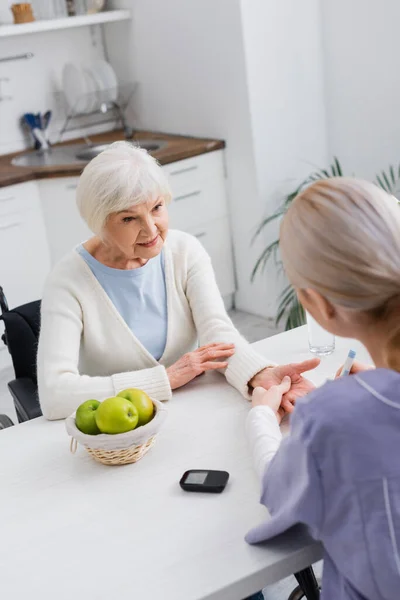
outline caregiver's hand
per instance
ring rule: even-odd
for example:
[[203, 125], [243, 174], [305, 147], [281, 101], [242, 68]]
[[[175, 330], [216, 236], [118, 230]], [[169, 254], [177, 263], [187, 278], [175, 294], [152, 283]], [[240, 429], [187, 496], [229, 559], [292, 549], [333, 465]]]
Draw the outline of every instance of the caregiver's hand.
[[[350, 375], [352, 375], [369, 370], [376, 368], [372, 365], [368, 365], [358, 361], [354, 361], [350, 371]], [[336, 373], [335, 378], [335, 379], [339, 378], [343, 368], [343, 364], [341, 366]]]
[[302, 373], [316, 368], [320, 363], [320, 358], [314, 358], [298, 363], [293, 363], [286, 365], [281, 365], [273, 367], [268, 367], [261, 371], [250, 380], [249, 385], [254, 388], [258, 387], [262, 387], [267, 390], [273, 386], [279, 385], [285, 376], [289, 376], [291, 380], [291, 388], [283, 397], [282, 405], [285, 411], [289, 413], [293, 411], [295, 402], [297, 398], [304, 396], [315, 388], [314, 384], [302, 376]]
[[185, 354], [175, 363], [166, 369], [170, 384], [172, 390], [183, 386], [196, 377], [207, 371], [227, 368], [228, 364], [227, 359], [231, 357], [235, 351], [235, 344], [213, 343], [204, 346], [192, 352]]
[[289, 376], [285, 376], [279, 385], [274, 385], [267, 390], [261, 387], [255, 387], [252, 397], [252, 407], [261, 406], [267, 406], [272, 409], [279, 423], [280, 423], [285, 413], [282, 403], [282, 396], [288, 393], [291, 387], [291, 379]]

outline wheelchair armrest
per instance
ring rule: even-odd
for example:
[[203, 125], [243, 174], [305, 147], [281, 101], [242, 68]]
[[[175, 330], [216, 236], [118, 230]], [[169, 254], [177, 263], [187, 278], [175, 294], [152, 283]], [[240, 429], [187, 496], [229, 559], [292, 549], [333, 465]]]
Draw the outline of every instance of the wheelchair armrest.
[[13, 421], [6, 415], [2, 414], [0, 414], [0, 430], [5, 428], [10, 427], [14, 425]]
[[31, 378], [18, 378], [8, 383], [9, 389], [13, 397], [17, 413], [21, 418], [23, 422], [41, 416], [42, 414], [39, 403], [37, 385]]

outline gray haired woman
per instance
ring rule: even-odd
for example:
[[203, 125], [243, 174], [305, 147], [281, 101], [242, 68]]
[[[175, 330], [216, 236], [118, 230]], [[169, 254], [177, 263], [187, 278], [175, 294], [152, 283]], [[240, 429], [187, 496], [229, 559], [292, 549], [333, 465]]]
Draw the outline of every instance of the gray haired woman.
[[47, 282], [42, 303], [42, 320], [38, 354], [38, 381], [40, 402], [44, 416], [49, 419], [64, 419], [88, 398], [105, 399], [128, 387], [140, 388], [156, 399], [163, 401], [170, 398], [173, 390], [186, 384], [205, 371], [221, 370], [230, 384], [246, 397], [254, 386], [270, 387], [281, 381], [284, 375], [291, 375], [292, 387], [284, 399], [289, 412], [297, 395], [304, 395], [313, 385], [300, 374], [318, 364], [316, 359], [299, 364], [277, 367], [252, 349], [236, 330], [227, 314], [215, 280], [210, 258], [196, 238], [179, 231], [168, 231], [168, 204], [171, 198], [171, 192], [163, 170], [148, 153], [125, 142], [114, 144], [88, 164], [79, 180], [77, 202], [81, 215], [95, 236], [75, 248], [56, 265]]

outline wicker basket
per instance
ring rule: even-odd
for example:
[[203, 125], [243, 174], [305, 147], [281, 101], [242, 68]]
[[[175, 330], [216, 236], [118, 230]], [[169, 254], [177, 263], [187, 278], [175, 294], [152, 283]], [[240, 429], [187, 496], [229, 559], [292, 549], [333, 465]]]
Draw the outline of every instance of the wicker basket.
[[116, 435], [100, 434], [95, 436], [82, 433], [76, 426], [75, 421], [75, 413], [66, 419], [66, 428], [68, 433], [71, 437], [70, 449], [72, 453], [76, 452], [78, 444], [83, 445], [91, 456], [98, 462], [108, 465], [121, 465], [134, 463], [141, 459], [150, 449], [153, 445], [156, 437], [166, 417], [167, 413], [165, 406], [160, 402], [152, 399], [155, 409], [155, 414], [152, 420], [146, 425], [139, 427], [132, 431]]

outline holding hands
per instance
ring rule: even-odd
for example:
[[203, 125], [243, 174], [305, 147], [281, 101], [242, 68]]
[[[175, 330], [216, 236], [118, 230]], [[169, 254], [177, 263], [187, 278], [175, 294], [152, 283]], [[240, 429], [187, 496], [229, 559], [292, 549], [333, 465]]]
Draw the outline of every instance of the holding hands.
[[[301, 363], [278, 366], [265, 369], [259, 373], [251, 380], [250, 384], [254, 389], [252, 396], [252, 407], [261, 406], [267, 406], [272, 409], [279, 423], [280, 423], [285, 415], [293, 411], [296, 399], [307, 394], [316, 388], [311, 382], [302, 376], [303, 372], [316, 368], [321, 360], [314, 358]], [[357, 361], [354, 362], [349, 375], [351, 375], [376, 368], [371, 365], [367, 365]], [[337, 372], [335, 378], [339, 378], [343, 367], [342, 365]]]
[[305, 372], [316, 368], [320, 363], [320, 358], [312, 358], [299, 363], [293, 363], [285, 365], [281, 365], [264, 369], [252, 378], [249, 383], [250, 387], [255, 388], [260, 387], [268, 390], [272, 387], [279, 386], [285, 377], [289, 377], [291, 384], [286, 392], [283, 392], [282, 405], [284, 411], [290, 413], [293, 411], [295, 402], [297, 398], [304, 396], [315, 388], [314, 384], [302, 375]]
[[[255, 375], [249, 382], [249, 388], [252, 392], [252, 406], [269, 406], [273, 411], [279, 423], [285, 415], [293, 412], [296, 400], [315, 389], [314, 384], [302, 375], [303, 373], [314, 369], [320, 364], [320, 358], [312, 358], [299, 363], [293, 363], [282, 365], [267, 367]], [[235, 354], [235, 344], [217, 343], [212, 343], [184, 355], [166, 370], [172, 390], [179, 388], [206, 371], [226, 369], [230, 358]], [[350, 374], [354, 374], [374, 368], [374, 367], [354, 361]], [[341, 375], [342, 367], [336, 372], [336, 379]]]
[[279, 423], [280, 423], [285, 414], [293, 411], [295, 402], [297, 398], [304, 396], [315, 388], [314, 384], [301, 374], [315, 368], [321, 363], [319, 358], [314, 358], [299, 363], [295, 363], [266, 368], [255, 376], [250, 382], [250, 386], [254, 388], [252, 399], [252, 406], [269, 406], [273, 411]]
[[280, 423], [286, 412], [283, 406], [282, 397], [290, 390], [291, 384], [291, 380], [289, 376], [285, 376], [280, 384], [272, 386], [267, 390], [262, 387], [255, 387], [252, 397], [252, 407], [261, 406], [267, 406], [272, 409], [279, 423]]
[[313, 383], [301, 375], [306, 371], [310, 371], [318, 366], [320, 362], [320, 358], [311, 358], [300, 363], [293, 363], [286, 365], [280, 365], [276, 367], [269, 367], [259, 372], [250, 382], [250, 386], [254, 388], [252, 399], [252, 406], [269, 406], [273, 411], [279, 424], [281, 422], [286, 413], [292, 413], [296, 400], [312, 391], [315, 387]]

